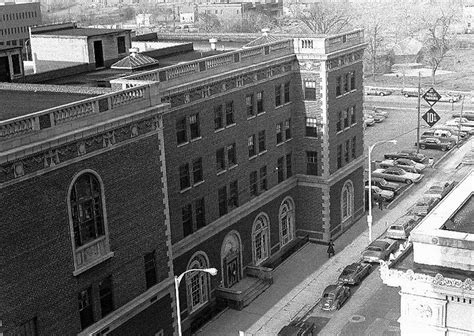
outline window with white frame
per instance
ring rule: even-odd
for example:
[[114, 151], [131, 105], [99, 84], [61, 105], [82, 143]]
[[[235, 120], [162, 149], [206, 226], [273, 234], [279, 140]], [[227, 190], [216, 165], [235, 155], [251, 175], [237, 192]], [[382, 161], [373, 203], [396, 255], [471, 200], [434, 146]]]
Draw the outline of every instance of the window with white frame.
[[294, 205], [291, 199], [287, 198], [280, 207], [279, 217], [280, 227], [280, 243], [282, 247], [292, 240], [294, 237]]
[[[209, 296], [209, 274], [205, 272], [190, 272], [186, 274], [186, 284], [188, 300], [188, 306], [191, 313], [204, 305], [208, 302]], [[207, 260], [204, 255], [200, 254], [196, 254], [193, 258], [189, 264], [187, 269], [201, 269], [208, 268], [208, 264]]]
[[341, 200], [341, 216], [342, 221], [346, 221], [348, 219], [353, 215], [354, 201], [354, 193], [353, 186], [352, 182], [348, 180], [349, 181], [346, 181], [342, 189]]
[[269, 254], [269, 230], [268, 219], [264, 214], [258, 216], [254, 223], [252, 236], [253, 238], [253, 250], [254, 264], [258, 265], [268, 258]]

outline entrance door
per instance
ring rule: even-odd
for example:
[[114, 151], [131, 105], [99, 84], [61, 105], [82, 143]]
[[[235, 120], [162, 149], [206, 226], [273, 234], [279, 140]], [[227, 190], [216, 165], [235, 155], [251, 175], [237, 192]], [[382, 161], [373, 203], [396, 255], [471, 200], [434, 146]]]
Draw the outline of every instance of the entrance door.
[[104, 59], [103, 52], [102, 41], [94, 41], [94, 46], [95, 62], [96, 68], [99, 68], [104, 67]]
[[0, 82], [10, 82], [11, 80], [10, 71], [9, 66], [8, 57], [4, 56], [6, 57], [0, 57]]
[[235, 256], [231, 259], [226, 261], [225, 269], [226, 269], [225, 275], [226, 281], [225, 287], [230, 288], [240, 280], [239, 267], [238, 260], [237, 256]]

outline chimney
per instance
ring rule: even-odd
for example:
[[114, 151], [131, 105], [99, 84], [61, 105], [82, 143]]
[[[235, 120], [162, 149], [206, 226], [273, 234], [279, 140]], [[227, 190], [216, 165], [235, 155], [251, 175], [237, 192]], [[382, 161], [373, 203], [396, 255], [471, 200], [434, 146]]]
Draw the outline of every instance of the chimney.
[[209, 41], [211, 45], [211, 50], [215, 51], [216, 49], [216, 44], [218, 40], [216, 38], [213, 38], [209, 39]]
[[130, 47], [129, 52], [131, 57], [136, 57], [137, 53], [139, 52], [139, 48], [135, 47], [131, 48]]

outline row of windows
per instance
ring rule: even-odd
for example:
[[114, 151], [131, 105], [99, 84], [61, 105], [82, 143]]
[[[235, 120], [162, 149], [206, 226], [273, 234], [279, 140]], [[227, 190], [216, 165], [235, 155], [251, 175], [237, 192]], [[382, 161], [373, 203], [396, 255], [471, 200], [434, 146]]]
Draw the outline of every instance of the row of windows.
[[28, 26], [22, 26], [20, 27], [16, 27], [0, 29], [0, 36], [6, 35], [5, 36], [14, 34], [27, 33], [28, 33]]
[[3, 18], [3, 21], [8, 21], [24, 19], [31, 18], [35, 18], [39, 15], [38, 14], [37, 12], [29, 11], [25, 11], [27, 12], [8, 13], [3, 14], [0, 18]]
[[[199, 120], [199, 113], [195, 113], [189, 116], [177, 119], [176, 124], [176, 130], [177, 144], [179, 145], [184, 144], [201, 137], [201, 132]], [[214, 106], [214, 130], [218, 131], [231, 126], [235, 125], [234, 106], [233, 100]], [[265, 112], [264, 107], [264, 92], [260, 91], [255, 94], [249, 94], [245, 96], [246, 115], [248, 119]], [[277, 107], [290, 102], [290, 86], [289, 82], [275, 86], [275, 106]], [[291, 134], [289, 130], [290, 126], [288, 121], [284, 126], [285, 132]]]
[[[206, 220], [205, 202], [204, 198], [200, 198], [181, 207], [182, 215], [183, 235], [186, 236], [207, 225]], [[240, 194], [238, 181], [235, 180], [217, 190], [217, 204], [219, 217], [223, 216], [233, 209], [239, 206], [239, 198]], [[267, 166], [262, 166], [259, 170], [250, 172], [249, 177], [249, 193], [252, 198], [257, 196], [268, 189], [268, 173]], [[292, 154], [289, 153], [284, 156], [278, 158], [276, 171], [278, 176], [278, 184], [292, 176]]]
[[340, 96], [348, 92], [352, 91], [356, 89], [355, 75], [355, 71], [351, 71], [351, 72], [345, 74], [336, 78], [336, 97]]
[[353, 136], [352, 139], [349, 139], [345, 141], [344, 145], [340, 143], [337, 147], [337, 167], [338, 169], [342, 167], [344, 163], [345, 164], [356, 158], [356, 136]]
[[336, 125], [336, 131], [339, 132], [343, 130], [344, 129], [348, 128], [352, 125], [356, 124], [356, 111], [355, 106], [353, 106], [346, 109], [347, 110], [339, 111], [338, 114], [338, 119]]

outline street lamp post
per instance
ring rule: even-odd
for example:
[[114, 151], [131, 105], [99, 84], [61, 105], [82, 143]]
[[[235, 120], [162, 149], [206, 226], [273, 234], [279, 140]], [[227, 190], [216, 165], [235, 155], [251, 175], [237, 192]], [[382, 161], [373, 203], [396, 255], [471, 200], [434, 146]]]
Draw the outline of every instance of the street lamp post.
[[391, 143], [395, 144], [398, 142], [395, 140], [382, 140], [384, 141], [380, 141], [376, 142], [368, 147], [368, 159], [369, 163], [368, 168], [368, 175], [369, 193], [368, 191], [369, 196], [368, 198], [369, 206], [367, 220], [368, 224], [369, 240], [369, 245], [372, 241], [372, 223], [373, 219], [372, 214], [372, 189], [371, 164], [372, 162], [371, 157], [371, 153], [374, 147], [377, 145], [384, 143]]
[[181, 281], [185, 274], [186, 274], [190, 272], [205, 272], [215, 276], [218, 272], [216, 268], [207, 268], [203, 269], [190, 269], [184, 272], [178, 276], [174, 276], [175, 290], [176, 301], [177, 311], [178, 336], [182, 336], [181, 323], [180, 303], [179, 294], [179, 286]]

